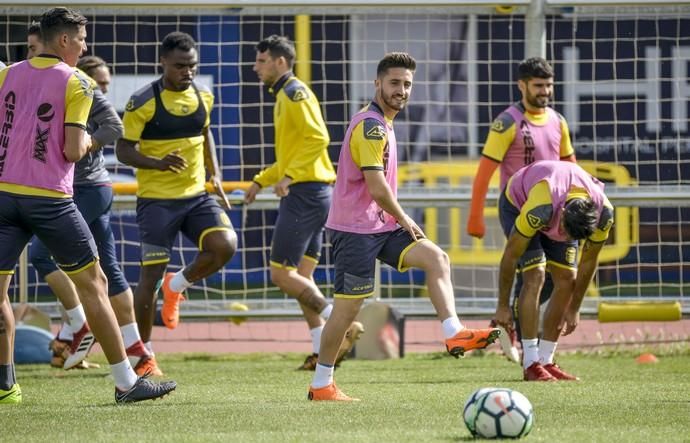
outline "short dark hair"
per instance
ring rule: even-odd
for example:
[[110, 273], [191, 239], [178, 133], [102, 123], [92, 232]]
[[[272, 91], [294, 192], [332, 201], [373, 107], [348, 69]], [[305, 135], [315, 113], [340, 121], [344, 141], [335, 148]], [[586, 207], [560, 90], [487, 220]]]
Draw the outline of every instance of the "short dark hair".
[[296, 56], [294, 44], [288, 37], [274, 34], [262, 40], [255, 46], [255, 50], [260, 53], [268, 51], [273, 60], [282, 56], [286, 59], [289, 69], [293, 66]]
[[101, 58], [97, 56], [93, 55], [89, 55], [80, 58], [77, 62], [77, 67], [83, 71], [88, 75], [92, 77], [93, 72], [98, 68], [103, 67], [108, 68], [106, 62]]
[[34, 35], [40, 38], [41, 38], [41, 28], [40, 23], [41, 22], [33, 20], [35, 21], [32, 21], [27, 30], [27, 35]]
[[186, 52], [195, 49], [196, 43], [192, 36], [184, 32], [174, 31], [165, 36], [161, 43], [160, 54], [162, 56], [166, 56], [176, 49], [178, 49]]
[[377, 68], [377, 77], [380, 77], [386, 73], [390, 68], [404, 68], [414, 72], [416, 69], [416, 61], [410, 54], [403, 52], [391, 52], [386, 54], [379, 62]]
[[572, 239], [577, 240], [585, 239], [591, 236], [597, 227], [599, 216], [600, 216], [594, 203], [591, 199], [575, 198], [566, 202], [563, 214], [563, 226], [565, 230]]
[[75, 34], [79, 31], [79, 27], [87, 24], [87, 19], [79, 12], [63, 7], [55, 7], [45, 12], [40, 19], [40, 28], [41, 38], [44, 43], [48, 43], [62, 33], [71, 33]]
[[546, 79], [554, 77], [554, 72], [552, 66], [544, 59], [540, 57], [533, 57], [523, 60], [518, 67], [518, 76], [519, 80], [527, 81], [533, 78], [537, 78]]

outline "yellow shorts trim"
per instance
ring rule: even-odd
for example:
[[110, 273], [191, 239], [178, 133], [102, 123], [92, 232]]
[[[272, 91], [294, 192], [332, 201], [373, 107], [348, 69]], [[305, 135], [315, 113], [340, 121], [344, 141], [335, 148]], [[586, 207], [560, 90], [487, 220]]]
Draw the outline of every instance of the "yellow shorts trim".
[[412, 267], [404, 267], [403, 264], [404, 258], [409, 251], [414, 247], [420, 243], [426, 241], [430, 241], [426, 238], [422, 238], [424, 239], [419, 239], [409, 245], [405, 248], [403, 250], [400, 255], [398, 260], [398, 264], [397, 268], [399, 272], [405, 272], [411, 268]]
[[275, 267], [280, 269], [284, 269], [290, 271], [298, 270], [297, 269], [297, 267], [291, 266], [287, 266], [277, 262], [271, 261], [270, 262], [270, 266]]
[[373, 295], [374, 293], [373, 291], [365, 294], [359, 294], [355, 295], [349, 294], [342, 294], [336, 293], [334, 294], [334, 298], [348, 299], [362, 299], [367, 298]]
[[551, 261], [547, 261], [548, 265], [563, 269], [570, 270], [575, 270], [578, 268], [575, 266], [571, 266], [560, 263], [555, 262]]
[[81, 272], [87, 269], [92, 267], [98, 262], [98, 258], [96, 258], [90, 263], [78, 269], [70, 271], [66, 271], [62, 270], [68, 275], [73, 275]]
[[203, 251], [203, 240], [207, 234], [208, 234], [215, 231], [230, 231], [230, 228], [226, 227], [213, 227], [203, 231], [199, 238], [198, 243], [198, 249], [199, 251]]
[[0, 273], [0, 275], [13, 275], [15, 273], [14, 270], [1, 270]]
[[305, 259], [314, 263], [317, 264], [319, 263], [319, 259], [310, 256], [304, 255], [303, 254], [303, 259]]
[[521, 269], [520, 272], [524, 273], [525, 272], [534, 269], [542, 267], [545, 268], [546, 266], [546, 262], [541, 262], [531, 265], [527, 266]]
[[141, 262], [142, 266], [147, 266], [161, 264], [169, 263], [170, 259], [168, 258], [164, 258], [166, 259], [151, 260], [147, 261], [143, 261]]

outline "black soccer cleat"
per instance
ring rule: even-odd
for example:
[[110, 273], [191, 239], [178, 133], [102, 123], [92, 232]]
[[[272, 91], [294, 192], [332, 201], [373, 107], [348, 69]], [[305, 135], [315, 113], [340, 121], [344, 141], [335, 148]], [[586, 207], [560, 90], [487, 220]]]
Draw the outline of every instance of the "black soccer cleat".
[[155, 382], [148, 379], [151, 373], [147, 373], [137, 379], [136, 383], [128, 390], [122, 391], [115, 387], [115, 399], [116, 403], [125, 403], [156, 399], [164, 396], [176, 389], [176, 382], [172, 381], [160, 382]]

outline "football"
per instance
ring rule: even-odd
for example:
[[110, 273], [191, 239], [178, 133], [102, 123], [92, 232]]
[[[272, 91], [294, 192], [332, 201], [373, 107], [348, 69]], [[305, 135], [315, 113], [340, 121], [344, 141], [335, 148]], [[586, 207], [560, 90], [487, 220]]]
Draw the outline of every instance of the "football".
[[522, 393], [506, 388], [491, 390], [481, 395], [476, 401], [476, 412], [473, 425], [475, 436], [486, 438], [519, 438], [525, 436], [531, 431], [534, 421], [534, 415], [533, 408], [530, 402]]
[[478, 401], [483, 395], [498, 388], [485, 387], [476, 390], [469, 396], [464, 405], [463, 410], [463, 419], [465, 424], [467, 428], [473, 436], [477, 436], [474, 425], [474, 421], [476, 416]]

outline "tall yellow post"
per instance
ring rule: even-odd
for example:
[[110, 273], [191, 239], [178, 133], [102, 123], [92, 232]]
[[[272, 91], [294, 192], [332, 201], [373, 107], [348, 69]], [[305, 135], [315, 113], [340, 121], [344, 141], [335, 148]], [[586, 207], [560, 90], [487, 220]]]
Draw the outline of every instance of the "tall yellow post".
[[297, 15], [295, 18], [295, 44], [296, 54], [295, 73], [297, 77], [310, 87], [311, 85], [311, 27], [309, 15]]

